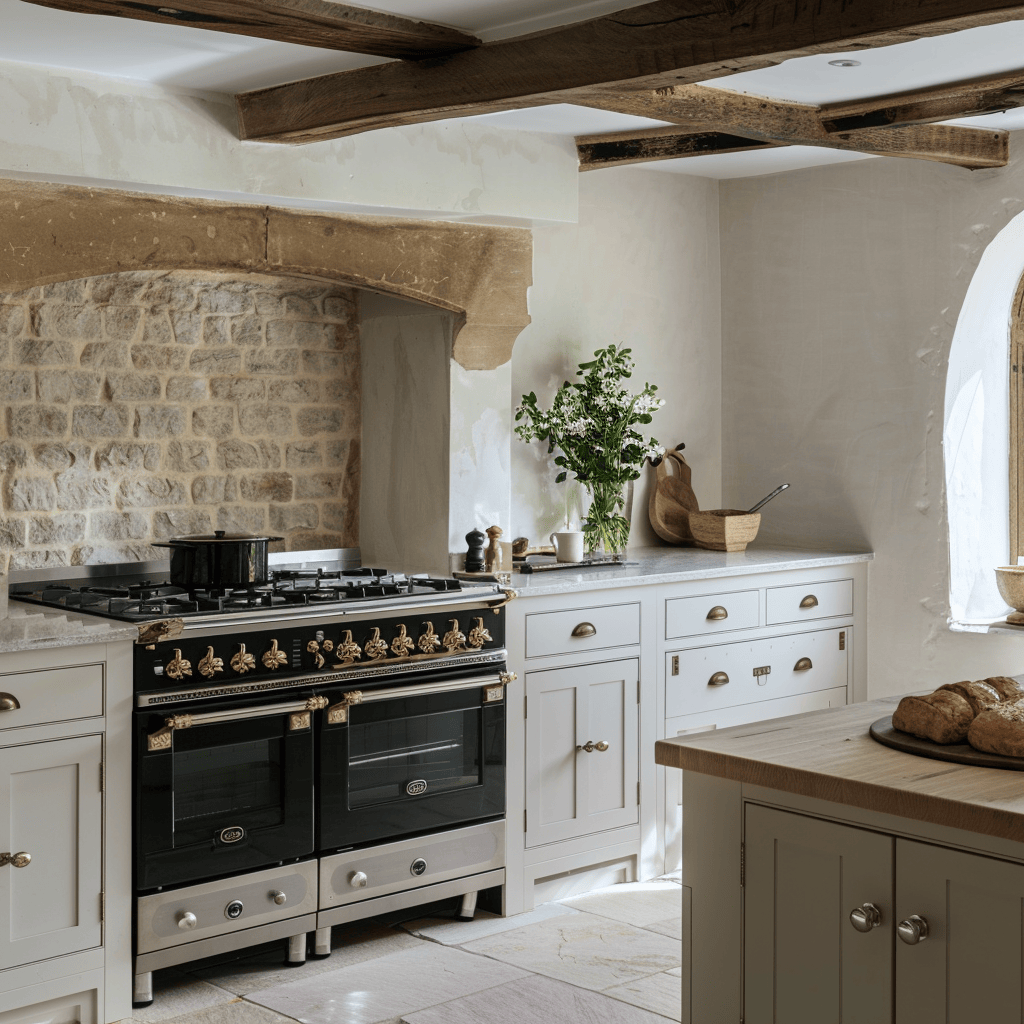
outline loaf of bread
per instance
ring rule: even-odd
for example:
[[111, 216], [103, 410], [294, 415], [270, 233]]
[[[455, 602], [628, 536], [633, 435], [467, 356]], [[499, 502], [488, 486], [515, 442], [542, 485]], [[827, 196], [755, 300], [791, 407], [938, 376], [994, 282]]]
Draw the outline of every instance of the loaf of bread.
[[909, 696], [902, 699], [892, 717], [892, 725], [900, 731], [941, 744], [961, 743], [967, 738], [968, 732], [975, 715], [971, 705], [965, 697], [949, 690], [940, 689], [934, 693], [924, 696]]
[[1024, 700], [1018, 699], [999, 703], [980, 713], [971, 724], [968, 733], [968, 741], [972, 747], [981, 751], [1015, 757], [1024, 757]]
[[1012, 700], [1024, 695], [1024, 686], [1015, 679], [1008, 677], [998, 676], [989, 678], [983, 681], [997, 690], [1002, 700]]
[[975, 716], [1003, 699], [1000, 693], [989, 681], [964, 681], [945, 685], [939, 688], [940, 691], [950, 691], [958, 694], [968, 701]]

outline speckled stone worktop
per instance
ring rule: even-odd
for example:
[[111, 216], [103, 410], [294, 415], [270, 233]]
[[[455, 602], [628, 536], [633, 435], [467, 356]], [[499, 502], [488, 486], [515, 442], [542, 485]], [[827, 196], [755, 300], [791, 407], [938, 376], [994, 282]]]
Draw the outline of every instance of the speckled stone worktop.
[[616, 569], [554, 570], [526, 575], [512, 573], [511, 585], [521, 597], [550, 595], [583, 591], [747, 575], [763, 572], [823, 567], [869, 561], [874, 555], [867, 553], [772, 548], [767, 546], [749, 548], [742, 552], [729, 553], [690, 548], [653, 547], [630, 549], [627, 558], [640, 564]]
[[134, 640], [139, 636], [137, 627], [61, 609], [49, 609], [16, 601], [10, 601], [8, 618], [0, 618], [0, 654], [123, 640]]

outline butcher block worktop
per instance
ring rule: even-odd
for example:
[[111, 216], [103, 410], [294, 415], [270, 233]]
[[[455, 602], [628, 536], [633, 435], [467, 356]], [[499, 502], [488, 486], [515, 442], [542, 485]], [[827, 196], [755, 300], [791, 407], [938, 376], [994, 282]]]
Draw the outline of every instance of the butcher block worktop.
[[656, 745], [656, 762], [665, 766], [974, 832], [1024, 842], [1024, 773], [954, 764], [894, 751], [869, 738], [868, 729], [873, 722], [894, 712], [899, 696], [822, 711], [658, 741]]

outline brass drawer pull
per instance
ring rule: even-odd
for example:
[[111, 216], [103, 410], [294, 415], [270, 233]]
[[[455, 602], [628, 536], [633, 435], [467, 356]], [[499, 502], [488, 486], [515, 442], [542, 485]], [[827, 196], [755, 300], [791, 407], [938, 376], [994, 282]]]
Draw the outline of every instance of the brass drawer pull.
[[587, 638], [595, 636], [597, 632], [596, 628], [592, 623], [586, 622], [582, 622], [572, 630], [571, 635], [574, 638]]
[[11, 693], [0, 693], [0, 712], [5, 712], [20, 709], [20, 702]]
[[588, 740], [586, 744], [576, 746], [576, 752], [595, 752], [593, 751], [604, 752], [608, 750], [610, 746], [608, 742], [603, 740], [596, 743]]
[[726, 608], [720, 605], [712, 608], [705, 618], [709, 621], [720, 621], [728, 618], [728, 613]]
[[711, 676], [708, 682], [708, 686], [719, 686], [727, 684], [730, 681], [728, 675], [724, 672], [717, 672]]
[[813, 667], [811, 659], [802, 656], [796, 663], [794, 667], [795, 672], [805, 671], [810, 669]]
[[6, 852], [0, 854], [0, 866], [5, 866], [9, 864], [16, 868], [23, 868], [29, 865], [32, 860], [32, 856], [27, 852], [21, 852], [12, 854]]
[[799, 607], [803, 609], [808, 609], [817, 607], [819, 603], [815, 595], [811, 594], [804, 597], [801, 601]]

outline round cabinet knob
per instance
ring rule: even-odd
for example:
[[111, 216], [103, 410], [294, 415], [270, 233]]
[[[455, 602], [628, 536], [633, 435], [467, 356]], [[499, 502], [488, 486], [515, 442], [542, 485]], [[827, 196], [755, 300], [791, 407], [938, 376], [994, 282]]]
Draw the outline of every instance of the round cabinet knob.
[[13, 867], [18, 868], [23, 868], [29, 865], [32, 860], [32, 856], [27, 852], [20, 852], [11, 856], [10, 862]]
[[595, 745], [596, 750], [600, 752], [604, 752], [608, 750], [610, 745], [608, 741], [600, 740]]
[[913, 915], [898, 924], [897, 933], [900, 939], [908, 945], [914, 945], [926, 940], [929, 934], [929, 926], [926, 919], [918, 915]]
[[349, 885], [354, 888], [361, 888], [366, 886], [368, 881], [368, 876], [363, 871], [356, 871], [349, 876]]
[[276, 890], [269, 893], [269, 898], [272, 899], [275, 904], [280, 906], [286, 904], [287, 900], [287, 894], [280, 890]]
[[876, 928], [880, 927], [882, 923], [882, 914], [878, 907], [871, 903], [866, 903], [851, 912], [850, 917], [851, 924], [858, 932], [867, 933]]
[[182, 912], [177, 915], [177, 923], [180, 930], [190, 930], [195, 928], [197, 924], [197, 918], [195, 914], [187, 912]]

